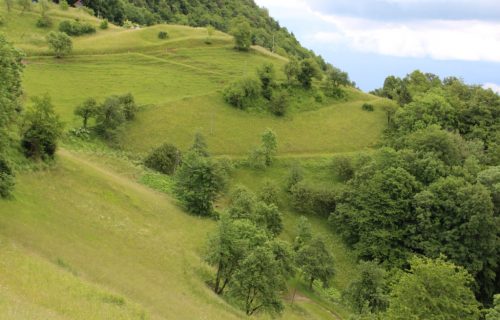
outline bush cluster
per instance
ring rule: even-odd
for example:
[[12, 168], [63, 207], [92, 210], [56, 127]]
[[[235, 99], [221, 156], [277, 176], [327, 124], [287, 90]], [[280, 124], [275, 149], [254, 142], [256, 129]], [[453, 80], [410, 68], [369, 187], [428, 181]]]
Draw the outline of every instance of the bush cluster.
[[240, 109], [245, 109], [249, 107], [253, 106], [259, 97], [261, 92], [261, 86], [259, 82], [256, 78], [251, 77], [247, 77], [236, 81], [232, 83], [225, 89], [223, 94], [226, 101], [233, 106]]
[[163, 40], [164, 39], [168, 39], [169, 37], [168, 33], [164, 31], [160, 31], [158, 34], [158, 38]]
[[5, 198], [9, 197], [14, 186], [14, 174], [12, 170], [6, 160], [0, 158], [0, 198]]
[[105, 30], [109, 28], [109, 23], [107, 19], [104, 19], [100, 24], [100, 29]]
[[177, 168], [181, 164], [182, 156], [180, 150], [171, 144], [165, 143], [150, 153], [145, 160], [144, 164], [149, 168], [164, 174], [170, 175], [174, 174]]
[[310, 185], [301, 181], [291, 188], [291, 193], [292, 205], [298, 212], [317, 215], [323, 217], [328, 217], [336, 208], [336, 203], [337, 193], [333, 190]]
[[59, 31], [63, 32], [71, 36], [78, 36], [86, 34], [91, 34], [96, 32], [96, 28], [92, 25], [89, 23], [85, 22], [81, 22], [77, 20], [63, 20], [59, 25]]
[[374, 111], [374, 107], [373, 105], [368, 103], [364, 103], [362, 106], [362, 110], [371, 112]]
[[36, 26], [39, 28], [48, 28], [52, 26], [52, 21], [49, 16], [43, 15], [37, 21]]

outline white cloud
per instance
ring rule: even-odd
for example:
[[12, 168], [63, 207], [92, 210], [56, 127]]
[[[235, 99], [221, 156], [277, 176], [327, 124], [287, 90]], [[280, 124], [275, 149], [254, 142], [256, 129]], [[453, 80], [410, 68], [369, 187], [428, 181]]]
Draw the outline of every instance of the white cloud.
[[[456, 60], [500, 62], [500, 22], [496, 21], [466, 20], [414, 20], [394, 22], [389, 22], [322, 13], [314, 10], [303, 0], [256, 0], [261, 5], [270, 8], [271, 12], [279, 12], [278, 16], [299, 21], [304, 21], [308, 34], [303, 35], [308, 41], [330, 45], [342, 45], [354, 51], [402, 57], [429, 58], [437, 60]], [[414, 0], [393, 0], [400, 2], [408, 2]]]
[[500, 94], [500, 85], [493, 83], [485, 83], [483, 86], [483, 88], [487, 89], [491, 89], [495, 92], [499, 94]]

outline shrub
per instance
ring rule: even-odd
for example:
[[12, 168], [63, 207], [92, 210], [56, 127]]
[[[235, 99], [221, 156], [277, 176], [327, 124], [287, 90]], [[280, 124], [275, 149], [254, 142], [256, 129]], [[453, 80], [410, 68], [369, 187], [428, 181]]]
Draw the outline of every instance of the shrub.
[[79, 36], [84, 34], [88, 34], [95, 33], [96, 31], [95, 27], [89, 23], [85, 22], [81, 22], [76, 20], [63, 20], [59, 25], [59, 31], [71, 36]]
[[0, 27], [4, 25], [4, 19], [0, 14]]
[[289, 107], [289, 96], [287, 92], [285, 91], [280, 91], [280, 92], [273, 94], [273, 95], [270, 102], [270, 110], [274, 115], [279, 116], [284, 116], [286, 113]]
[[259, 147], [255, 147], [257, 148], [252, 149], [248, 155], [247, 162], [248, 166], [249, 166], [256, 169], [264, 169], [266, 166], [266, 158], [265, 153], [263, 149]]
[[48, 28], [52, 26], [52, 21], [49, 16], [43, 15], [37, 21], [36, 26], [40, 28]]
[[12, 170], [6, 160], [0, 158], [0, 198], [7, 198], [9, 197], [14, 186], [14, 174]]
[[105, 20], [101, 21], [100, 25], [100, 29], [105, 30], [109, 28], [109, 23], [107, 19], [103, 19]]
[[336, 194], [333, 190], [311, 186], [305, 183], [298, 183], [291, 189], [292, 203], [293, 207], [298, 211], [302, 213], [313, 214], [318, 215], [323, 217], [327, 217], [336, 210]]
[[169, 38], [169, 37], [168, 33], [164, 31], [160, 31], [158, 34], [158, 38], [161, 39], [165, 39]]
[[362, 106], [362, 110], [371, 112], [374, 111], [374, 107], [373, 105], [368, 103], [364, 103]]
[[59, 6], [61, 10], [66, 11], [70, 8], [69, 7], [67, 0], [60, 0], [59, 2]]
[[332, 167], [335, 174], [335, 175], [343, 181], [347, 181], [353, 178], [355, 171], [354, 165], [353, 164], [352, 159], [346, 156], [337, 156], [333, 159], [332, 163]]
[[285, 189], [287, 192], [291, 192], [293, 187], [296, 185], [304, 179], [304, 174], [302, 169], [298, 164], [294, 164], [291, 168], [286, 181], [286, 185]]
[[132, 94], [130, 93], [123, 95], [118, 97], [120, 104], [122, 105], [123, 111], [124, 116], [127, 121], [131, 121], [135, 119], [137, 111], [139, 109]]
[[181, 152], [174, 146], [170, 144], [166, 143], [151, 152], [145, 160], [144, 164], [149, 168], [164, 174], [171, 175], [175, 172], [177, 168], [180, 164], [182, 159]]
[[125, 28], [126, 29], [130, 29], [134, 27], [133, 21], [132, 23], [130, 20], [125, 20], [122, 25], [124, 29]]
[[66, 34], [61, 32], [50, 32], [47, 37], [47, 42], [49, 46], [54, 52], [57, 58], [61, 58], [71, 53], [72, 49], [72, 41], [70, 37]]
[[279, 192], [278, 188], [274, 182], [270, 181], [266, 181], [260, 190], [258, 194], [258, 199], [268, 205], [273, 205], [278, 206], [279, 204]]
[[55, 153], [57, 145], [57, 141], [62, 134], [63, 125], [58, 116], [54, 113], [53, 106], [49, 97], [45, 96], [41, 98], [37, 97], [33, 98], [33, 107], [28, 110], [24, 118], [24, 124], [22, 130], [22, 134], [21, 145], [26, 156], [30, 158], [46, 160], [52, 158]]
[[233, 106], [242, 109], [253, 106], [254, 102], [260, 97], [261, 86], [258, 80], [254, 78], [250, 77], [238, 80], [232, 83], [225, 89], [223, 94], [226, 101]]

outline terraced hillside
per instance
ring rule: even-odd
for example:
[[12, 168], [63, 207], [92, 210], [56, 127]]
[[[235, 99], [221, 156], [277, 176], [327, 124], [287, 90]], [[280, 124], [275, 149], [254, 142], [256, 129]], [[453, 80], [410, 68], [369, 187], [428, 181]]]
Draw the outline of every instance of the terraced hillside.
[[[146, 186], [145, 179], [151, 177], [169, 185], [171, 179], [154, 175], [135, 162], [117, 155], [118, 151], [86, 142], [84, 147], [70, 139], [58, 154], [56, 164], [31, 172], [19, 172], [14, 199], [0, 202], [0, 319], [244, 319], [243, 313], [212, 293], [205, 283], [211, 271], [202, 258], [207, 233], [214, 229], [215, 222], [187, 215], [170, 196]], [[238, 169], [230, 185], [244, 184], [257, 189], [269, 176], [281, 181], [294, 159], [301, 159], [311, 179], [335, 180], [335, 177], [318, 176], [318, 168], [327, 168], [330, 154], [368, 149], [376, 144], [385, 126], [386, 119], [382, 106], [385, 100], [350, 89], [347, 98], [338, 101], [328, 100], [321, 104], [306, 96], [285, 118], [277, 118], [265, 112], [236, 110], [223, 101], [221, 91], [229, 82], [244, 75], [252, 75], [264, 62], [272, 62], [279, 71], [286, 62], [284, 58], [257, 47], [246, 53], [234, 51], [232, 36], [217, 32], [209, 45], [205, 43], [207, 33], [205, 29], [171, 25], [161, 25], [134, 30], [112, 26], [93, 35], [74, 38], [74, 53], [61, 61], [51, 56], [43, 39], [51, 29], [36, 29], [37, 7], [31, 12], [21, 13], [19, 8], [8, 14], [0, 0], [0, 14], [6, 18], [0, 29], [13, 44], [26, 52], [24, 80], [25, 98], [46, 94], [50, 95], [67, 129], [80, 126], [80, 120], [73, 115], [74, 108], [88, 97], [102, 99], [112, 94], [132, 93], [142, 107], [136, 120], [125, 127], [119, 138], [121, 148], [135, 160], [165, 141], [187, 150], [197, 130], [205, 134], [211, 152], [216, 155], [243, 156], [257, 143], [263, 130], [271, 127], [278, 135], [280, 160], [265, 175], [246, 169]], [[283, 319], [336, 319], [348, 314], [341, 307], [314, 294], [299, 285], [299, 294], [293, 305], [288, 302]], [[345, 287], [356, 270], [355, 260], [335, 236], [328, 235], [337, 263], [337, 273], [333, 280], [338, 289]], [[55, 23], [68, 18], [77, 18], [99, 25], [99, 20], [75, 9], [62, 12], [54, 6], [49, 12]], [[294, 239], [299, 215], [286, 207], [284, 239]], [[312, 219], [315, 231], [327, 235], [327, 229], [320, 220]], [[375, 112], [362, 111], [361, 105], [368, 101], [375, 105]], [[156, 37], [159, 31], [169, 32], [169, 39], [161, 40]]]

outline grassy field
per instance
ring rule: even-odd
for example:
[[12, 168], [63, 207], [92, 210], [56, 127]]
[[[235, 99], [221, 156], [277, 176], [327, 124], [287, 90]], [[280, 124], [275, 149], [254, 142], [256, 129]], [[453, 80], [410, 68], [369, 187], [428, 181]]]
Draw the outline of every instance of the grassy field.
[[[211, 271], [201, 259], [206, 236], [215, 226], [214, 221], [195, 218], [184, 213], [169, 195], [172, 179], [143, 169], [139, 160], [152, 148], [168, 141], [185, 150], [192, 142], [194, 132], [202, 132], [206, 136], [210, 151], [215, 155], [228, 155], [237, 159], [246, 155], [250, 149], [260, 143], [260, 134], [268, 127], [277, 133], [279, 142], [278, 159], [272, 168], [264, 171], [237, 168], [230, 185], [243, 184], [256, 191], [268, 178], [282, 184], [292, 163], [298, 160], [305, 169], [307, 178], [316, 183], [331, 186], [339, 183], [329, 170], [331, 154], [369, 150], [378, 142], [386, 122], [383, 107], [386, 101], [350, 88], [347, 98], [339, 101], [327, 99], [322, 103], [316, 102], [313, 96], [298, 92], [293, 110], [284, 118], [277, 118], [266, 112], [236, 110], [223, 101], [221, 91], [227, 83], [244, 75], [253, 75], [260, 65], [270, 61], [280, 71], [287, 60], [257, 47], [246, 53], [234, 51], [231, 36], [217, 32], [210, 45], [206, 44], [207, 29], [167, 25], [128, 30], [114, 26], [90, 36], [74, 38], [74, 55], [59, 60], [51, 57], [44, 39], [48, 31], [57, 29], [58, 21], [77, 18], [98, 25], [99, 20], [79, 10], [62, 11], [54, 6], [49, 13], [55, 24], [48, 30], [34, 27], [39, 16], [37, 4], [30, 12], [23, 13], [17, 8], [11, 13], [6, 12], [4, 2], [0, 0], [0, 14], [6, 20], [0, 31], [27, 54], [23, 83], [27, 104], [30, 97], [46, 94], [51, 96], [57, 111], [68, 129], [80, 126], [80, 120], [73, 115], [74, 107], [91, 96], [100, 100], [112, 94], [132, 93], [142, 107], [135, 121], [127, 124], [119, 138], [120, 151], [112, 151], [100, 143], [68, 140], [52, 168], [18, 174], [15, 199], [0, 202], [0, 319], [244, 319], [243, 314], [212, 293], [205, 283]], [[336, 303], [309, 291], [299, 282], [299, 298], [291, 305], [287, 295], [284, 319], [347, 319], [349, 313]], [[309, 217], [316, 232], [325, 236], [334, 255], [336, 275], [331, 283], [338, 294], [357, 273], [355, 259], [337, 236], [333, 235], [322, 218]], [[284, 239], [293, 240], [299, 215], [291, 210], [284, 195], [282, 206], [285, 225]], [[367, 101], [375, 105], [375, 112], [364, 112], [360, 106]], [[158, 31], [167, 31], [170, 39], [158, 40]]]

